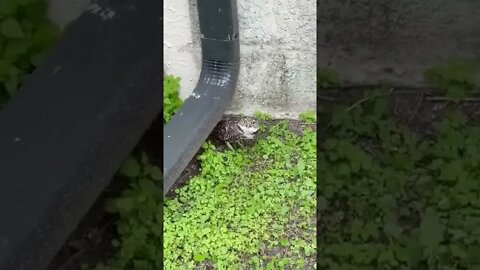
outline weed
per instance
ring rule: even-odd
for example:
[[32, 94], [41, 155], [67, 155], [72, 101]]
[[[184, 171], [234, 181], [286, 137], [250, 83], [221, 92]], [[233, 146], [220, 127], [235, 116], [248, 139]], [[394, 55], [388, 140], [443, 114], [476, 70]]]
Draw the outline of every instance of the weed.
[[[117, 229], [120, 238], [112, 241], [112, 246], [117, 249], [116, 256], [108, 261], [97, 265], [95, 270], [122, 270], [126, 269], [139, 270], [146, 270], [163, 269], [162, 252], [163, 220], [162, 216], [163, 208], [163, 194], [159, 187], [162, 176], [161, 170], [151, 164], [146, 154], [142, 154], [140, 157], [130, 156], [123, 164], [118, 173], [131, 179], [131, 184], [120, 196], [109, 201], [106, 207], [107, 211], [118, 214]], [[182, 104], [179, 94], [180, 78], [168, 75], [164, 77], [164, 124], [168, 122]], [[89, 269], [89, 265], [85, 265], [83, 269]]]
[[[213, 266], [217, 269], [250, 269], [255, 266], [259, 269], [282, 269], [286, 267], [299, 267], [307, 257], [312, 262], [315, 254], [315, 210], [316, 162], [315, 132], [307, 131], [301, 138], [287, 130], [286, 123], [270, 128], [269, 136], [256, 142], [253, 147], [242, 150], [218, 152], [213, 144], [205, 143], [203, 153], [199, 158], [201, 162], [201, 174], [190, 180], [188, 185], [177, 190], [177, 197], [165, 203], [164, 222], [165, 226], [164, 241], [165, 262], [164, 266], [168, 269], [192, 269]], [[270, 255], [281, 249], [282, 257]]]
[[[147, 155], [143, 154], [137, 158], [131, 157], [125, 161], [120, 171], [121, 174], [131, 179], [130, 187], [123, 191], [118, 198], [110, 200], [107, 204], [107, 211], [118, 214], [119, 218], [116, 225], [119, 238], [112, 241], [112, 244], [117, 250], [116, 256], [107, 262], [97, 265], [96, 270], [122, 270], [126, 269], [139, 270], [147, 270], [162, 269], [163, 262], [160, 255], [162, 247], [161, 242], [163, 231], [162, 222], [163, 194], [159, 186], [161, 183], [161, 170], [157, 167], [150, 164]], [[89, 269], [85, 265], [83, 269]]]
[[475, 89], [478, 84], [480, 77], [480, 63], [476, 60], [463, 58], [453, 57], [449, 59], [446, 65], [433, 67], [425, 71], [424, 75], [427, 82], [428, 82], [433, 86], [437, 88], [444, 94], [451, 98], [453, 101], [458, 102], [473, 91], [479, 89]]
[[[319, 264], [321, 269], [478, 269], [480, 265], [478, 254], [480, 250], [479, 218], [480, 198], [480, 168], [478, 158], [480, 154], [480, 127], [469, 125], [466, 117], [456, 110], [452, 110], [448, 116], [436, 124], [436, 138], [422, 138], [394, 121], [388, 110], [388, 92], [374, 91], [366, 94], [362, 102], [350, 107], [341, 106], [334, 111], [328, 134], [320, 146], [318, 176], [320, 180], [319, 187], [318, 210], [321, 218], [319, 222]], [[450, 62], [450, 68], [436, 68], [427, 72], [426, 77], [455, 98], [460, 98], [475, 86], [467, 75], [455, 72], [462, 69], [457, 62]], [[454, 91], [453, 86], [461, 88]]]
[[255, 118], [257, 118], [259, 120], [265, 121], [267, 120], [271, 120], [272, 118], [272, 116], [270, 114], [262, 112], [258, 112], [258, 111], [254, 113]]
[[1, 0], [0, 5], [0, 110], [17, 91], [26, 76], [33, 71], [56, 41], [59, 34], [59, 31], [55, 25], [49, 21], [46, 15], [46, 5], [44, 1], [40, 0]]
[[163, 117], [164, 119], [164, 123], [168, 122], [170, 119], [183, 103], [179, 96], [180, 78], [168, 75], [164, 77], [164, 113]]
[[[217, 269], [283, 269], [287, 267], [297, 269], [313, 265], [316, 251], [315, 242], [316, 138], [314, 131], [307, 131], [300, 137], [287, 130], [287, 125], [283, 123], [270, 128], [268, 137], [258, 141], [252, 148], [220, 152], [211, 143], [205, 143], [203, 154], [199, 157], [202, 171], [185, 186], [177, 190], [177, 196], [162, 203], [160, 191], [157, 187], [157, 168], [151, 165], [146, 156], [127, 159], [120, 172], [133, 180], [131, 186], [118, 198], [110, 201], [108, 209], [119, 214], [117, 227], [120, 238], [111, 243], [118, 249], [117, 255], [105, 264], [97, 266], [96, 270], [112, 270], [129, 269], [136, 270], [159, 269], [161, 264], [166, 269], [192, 269], [213, 266]], [[159, 255], [164, 249], [164, 261]], [[162, 206], [164, 212], [162, 228]]]
[[[313, 267], [315, 260], [315, 202], [316, 180], [316, 133], [308, 130], [300, 137], [289, 131], [285, 121], [272, 127], [266, 127], [269, 136], [258, 141], [250, 148], [220, 152], [209, 142], [203, 145], [203, 152], [199, 157], [201, 168], [200, 174], [192, 178], [186, 186], [176, 190], [177, 196], [164, 202], [157, 184], [161, 177], [160, 170], [150, 164], [146, 155], [128, 158], [124, 163], [119, 173], [131, 179], [131, 186], [117, 198], [110, 201], [107, 209], [120, 215], [117, 224], [119, 238], [111, 243], [117, 250], [116, 256], [105, 263], [97, 265], [96, 270], [149, 270], [165, 268], [175, 270], [214, 267], [218, 269], [276, 269]], [[170, 87], [173, 99], [178, 96], [178, 79], [172, 79], [164, 88]], [[170, 104], [168, 115], [163, 120], [168, 120], [178, 107]], [[257, 112], [256, 117], [263, 119], [269, 118], [267, 114]], [[160, 255], [164, 249], [164, 260]], [[162, 221], [162, 208], [164, 213]]]
[[312, 110], [311, 111], [307, 111], [300, 114], [299, 115], [299, 119], [302, 121], [309, 123], [314, 123], [316, 120], [316, 111]]

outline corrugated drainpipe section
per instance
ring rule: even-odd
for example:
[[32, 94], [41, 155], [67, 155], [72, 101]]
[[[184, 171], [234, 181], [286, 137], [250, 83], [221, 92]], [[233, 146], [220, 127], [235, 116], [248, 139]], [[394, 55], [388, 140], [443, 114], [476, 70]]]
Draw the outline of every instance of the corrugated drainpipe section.
[[182, 172], [221, 118], [231, 101], [237, 84], [240, 61], [240, 54], [237, 6], [236, 0], [197, 0], [201, 36], [202, 56], [202, 68], [199, 80], [192, 94], [185, 101], [183, 105], [164, 127], [164, 165], [163, 169], [164, 177], [163, 189], [164, 195], [168, 193]]

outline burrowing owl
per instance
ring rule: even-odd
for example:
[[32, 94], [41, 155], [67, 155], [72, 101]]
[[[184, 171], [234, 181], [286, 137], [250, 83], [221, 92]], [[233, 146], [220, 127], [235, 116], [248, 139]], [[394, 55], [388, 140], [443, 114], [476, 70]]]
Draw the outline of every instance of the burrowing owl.
[[260, 126], [257, 120], [253, 118], [247, 118], [243, 117], [241, 118], [230, 118], [223, 120], [219, 123], [215, 129], [215, 137], [224, 142], [229, 148], [233, 150], [233, 148], [230, 143], [237, 143], [242, 146], [242, 142], [254, 140], [255, 135], [260, 128]]

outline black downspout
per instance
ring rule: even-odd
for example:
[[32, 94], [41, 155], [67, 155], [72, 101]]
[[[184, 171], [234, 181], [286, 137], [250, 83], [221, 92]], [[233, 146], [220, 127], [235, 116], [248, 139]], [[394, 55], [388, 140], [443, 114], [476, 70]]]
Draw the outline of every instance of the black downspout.
[[168, 193], [183, 170], [219, 121], [232, 99], [237, 84], [239, 69], [239, 37], [237, 7], [236, 0], [198, 0], [198, 11], [201, 36], [202, 56], [202, 68], [199, 80], [192, 94], [164, 128], [164, 196]]
[[159, 32], [162, 27], [162, 1], [156, 0], [93, 0], [99, 6], [114, 12], [114, 17], [106, 20], [97, 14], [86, 12], [68, 26], [55, 48], [43, 63], [25, 81], [20, 90], [0, 112], [0, 270], [45, 270], [52, 259], [110, 181], [120, 166], [161, 111], [163, 94], [161, 90], [162, 77], [160, 73], [162, 42]]

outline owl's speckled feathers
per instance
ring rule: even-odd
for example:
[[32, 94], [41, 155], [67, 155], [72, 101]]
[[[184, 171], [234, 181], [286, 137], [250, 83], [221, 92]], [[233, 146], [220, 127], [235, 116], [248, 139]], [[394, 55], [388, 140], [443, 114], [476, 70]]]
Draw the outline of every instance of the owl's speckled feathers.
[[214, 132], [215, 137], [224, 142], [229, 142], [229, 143], [253, 140], [255, 137], [256, 132], [260, 129], [259, 125], [256, 119], [252, 118], [245, 118], [230, 118], [220, 121], [220, 122], [215, 129]]

